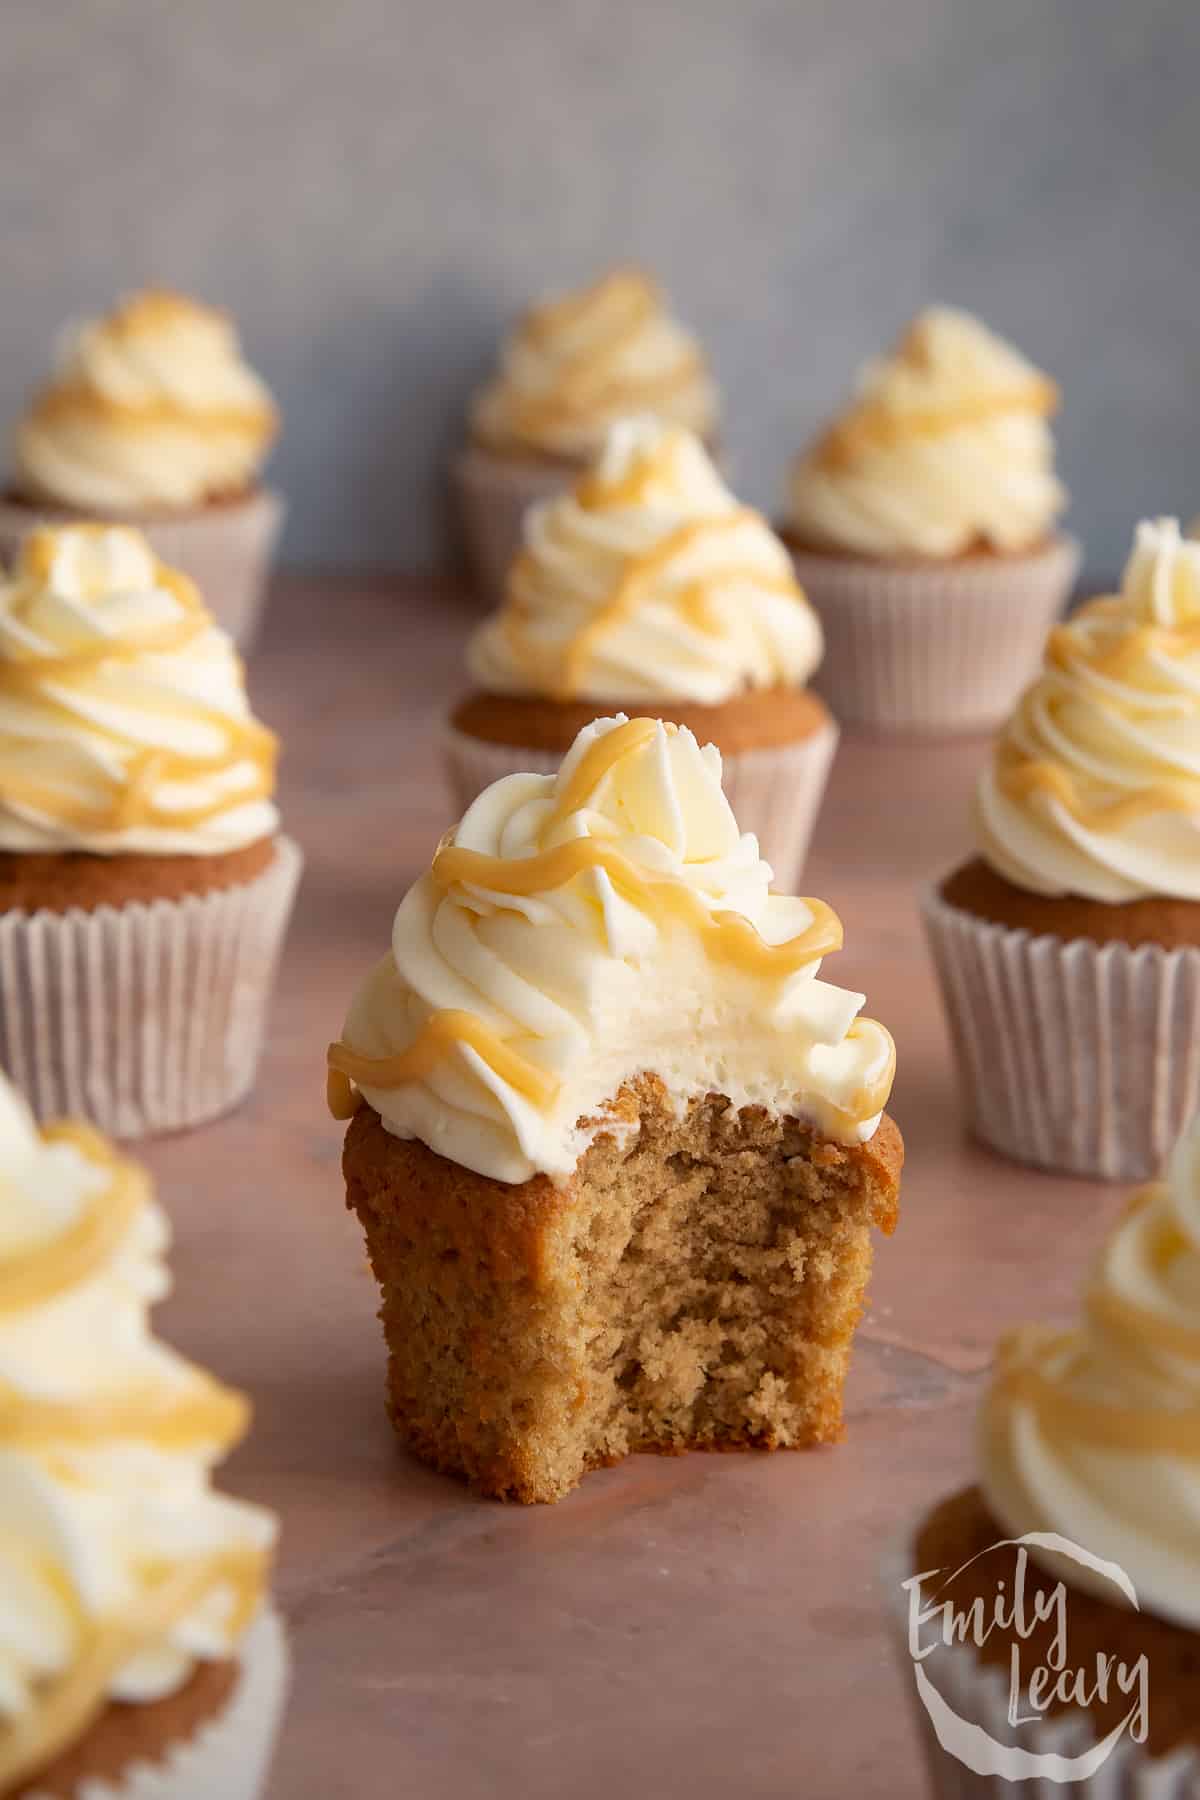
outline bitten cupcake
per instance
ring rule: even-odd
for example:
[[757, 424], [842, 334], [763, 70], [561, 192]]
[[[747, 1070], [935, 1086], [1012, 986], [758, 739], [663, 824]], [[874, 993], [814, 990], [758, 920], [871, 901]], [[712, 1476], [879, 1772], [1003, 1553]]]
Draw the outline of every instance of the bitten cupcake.
[[997, 724], [1034, 670], [1045, 634], [1070, 592], [1079, 566], [1078, 546], [1055, 529], [1068, 497], [1054, 473], [1054, 447], [1047, 420], [1058, 404], [1055, 384], [966, 312], [936, 307], [918, 316], [890, 355], [865, 366], [853, 404], [794, 465], [783, 533], [794, 551], [798, 577], [822, 617], [827, 645], [820, 686], [843, 722], [894, 730], [965, 731]]
[[802, 863], [836, 745], [837, 729], [825, 706], [804, 685], [821, 658], [822, 629], [795, 580], [787, 553], [760, 515], [736, 502], [693, 433], [653, 421], [627, 419], [612, 428], [597, 462], [570, 492], [534, 507], [527, 517], [524, 550], [512, 565], [504, 606], [476, 632], [467, 654], [476, 688], [453, 713], [448, 743], [449, 771], [460, 810], [486, 785], [511, 771], [553, 772], [583, 726], [601, 712], [643, 712], [680, 722], [722, 751], [726, 792], [744, 828], [754, 832], [781, 885], [794, 881]]
[[159, 562], [140, 533], [115, 526], [40, 528], [24, 540], [14, 575], [0, 582], [0, 1058], [43, 1118], [77, 1113], [122, 1137], [196, 1123], [232, 1107], [253, 1085], [273, 976], [299, 873], [300, 852], [281, 834], [273, 797], [277, 741], [250, 713], [238, 656], [188, 578]]
[[974, 823], [978, 854], [925, 898], [924, 915], [975, 1129], [984, 1140], [1006, 1154], [1053, 1169], [1109, 1179], [1140, 1179], [1160, 1168], [1172, 1142], [1200, 1104], [1200, 659], [1200, 546], [1182, 540], [1175, 520], [1141, 524], [1120, 594], [1091, 601], [1049, 636], [1042, 675], [1026, 692], [1003, 731], [977, 788]]
[[1028, 1326], [1003, 1341], [979, 1421], [979, 1484], [948, 1498], [922, 1520], [900, 1568], [889, 1571], [905, 1678], [916, 1682], [919, 1717], [933, 1772], [933, 1792], [974, 1800], [1027, 1783], [1026, 1792], [1070, 1791], [1094, 1800], [1184, 1800], [1200, 1791], [1200, 1717], [1196, 1705], [1200, 1652], [1200, 1127], [1192, 1125], [1173, 1156], [1167, 1181], [1139, 1193], [1108, 1239], [1087, 1286], [1081, 1322], [1071, 1331]]
[[502, 597], [510, 564], [520, 546], [522, 518], [529, 505], [565, 491], [600, 450], [610, 427], [617, 419], [639, 413], [681, 426], [713, 444], [718, 411], [716, 390], [704, 354], [692, 334], [676, 321], [658, 284], [640, 269], [618, 268], [584, 290], [544, 301], [524, 315], [503, 351], [498, 372], [477, 395], [471, 411], [468, 447], [454, 470], [464, 533], [483, 599], [494, 604]]
[[108, 314], [68, 331], [53, 374], [14, 431], [12, 481], [7, 501], [0, 502], [0, 557], [10, 558], [21, 536], [36, 523], [100, 518], [141, 526], [157, 554], [189, 575], [203, 591], [219, 622], [240, 645], [250, 642], [259, 616], [270, 560], [284, 515], [281, 496], [260, 486], [261, 469], [278, 428], [278, 416], [269, 391], [242, 358], [235, 326], [227, 314], [178, 294], [152, 290], [126, 297]]
[[389, 952], [363, 982], [329, 1060], [334, 1114], [351, 1118], [343, 1156], [349, 1203], [359, 1216], [382, 1292], [392, 1421], [419, 1456], [497, 1496], [556, 1501], [590, 1470], [640, 1450], [796, 1448], [841, 1436], [843, 1381], [870, 1271], [872, 1227], [893, 1230], [903, 1146], [885, 1112], [895, 1061], [889, 1033], [858, 1014], [864, 999], [817, 979], [822, 956], [841, 947], [841, 925], [823, 903], [773, 894], [752, 834], [742, 834], [720, 786], [720, 756], [684, 729], [646, 718], [601, 720], [582, 730], [556, 775], [510, 775], [480, 796], [398, 909]]
[[150, 1335], [147, 1312], [167, 1291], [168, 1227], [144, 1173], [86, 1127], [58, 1124], [39, 1134], [21, 1100], [0, 1074], [0, 1796], [17, 1800], [256, 1800], [265, 1775], [287, 1684], [283, 1630], [266, 1597], [276, 1529], [272, 1514], [214, 1491], [210, 1471], [245, 1432], [247, 1403]]

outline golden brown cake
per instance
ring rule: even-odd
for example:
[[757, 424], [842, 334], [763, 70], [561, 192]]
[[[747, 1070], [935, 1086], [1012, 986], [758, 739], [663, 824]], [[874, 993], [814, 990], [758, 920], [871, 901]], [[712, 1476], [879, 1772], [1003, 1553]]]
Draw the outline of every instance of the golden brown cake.
[[[740, 752], [780, 747], [798, 742], [830, 727], [830, 716], [822, 701], [805, 688], [775, 687], [734, 697], [716, 706], [686, 701], [665, 701], [657, 705], [632, 700], [612, 706], [613, 713], [636, 714], [669, 720], [690, 730], [699, 741], [714, 743], [725, 758], [735, 758]], [[452, 728], [483, 743], [546, 752], [562, 758], [581, 730], [594, 720], [596, 703], [588, 700], [564, 700], [476, 691], [461, 701], [452, 714]]]
[[862, 1000], [816, 979], [821, 956], [840, 947], [841, 927], [824, 903], [769, 892], [769, 872], [720, 791], [720, 759], [682, 727], [643, 717], [588, 725], [554, 775], [502, 781], [482, 795], [399, 908], [389, 953], [361, 986], [330, 1058], [332, 1107], [351, 1120], [344, 1153], [347, 1190], [382, 1290], [392, 1421], [420, 1456], [496, 1495], [530, 1501], [559, 1499], [591, 1469], [639, 1450], [800, 1446], [837, 1439], [850, 1341], [863, 1307], [874, 1229], [893, 1229], [903, 1148], [884, 1110], [895, 1062], [889, 1034], [857, 1013]]
[[842, 1389], [870, 1270], [872, 1226], [890, 1234], [895, 1226], [902, 1150], [899, 1132], [887, 1118], [868, 1144], [845, 1148], [800, 1123], [706, 1098], [678, 1118], [659, 1082], [645, 1076], [621, 1092], [607, 1113], [638, 1128], [632, 1148], [601, 1130], [562, 1187], [541, 1175], [511, 1186], [455, 1165], [417, 1141], [397, 1139], [366, 1106], [351, 1123], [344, 1158], [349, 1203], [360, 1219], [383, 1298], [381, 1317], [389, 1350], [389, 1408], [397, 1429], [422, 1457], [444, 1471], [466, 1474], [486, 1493], [527, 1502], [558, 1499], [588, 1471], [636, 1451], [799, 1447], [836, 1441], [842, 1434]]

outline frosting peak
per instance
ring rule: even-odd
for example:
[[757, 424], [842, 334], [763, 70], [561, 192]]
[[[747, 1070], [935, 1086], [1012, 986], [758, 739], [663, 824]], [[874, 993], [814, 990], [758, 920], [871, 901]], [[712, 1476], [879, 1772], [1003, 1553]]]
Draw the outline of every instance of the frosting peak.
[[0, 1791], [9, 1792], [81, 1734], [108, 1700], [152, 1701], [182, 1686], [198, 1659], [229, 1657], [260, 1602], [276, 1528], [271, 1515], [212, 1491], [209, 1471], [243, 1433], [248, 1413], [244, 1402], [150, 1336], [147, 1309], [169, 1289], [164, 1259], [169, 1230], [143, 1172], [86, 1127], [56, 1126], [39, 1133], [13, 1088], [0, 1076], [0, 1593]]
[[614, 424], [599, 457], [571, 492], [529, 509], [525, 524], [525, 547], [511, 568], [505, 605], [477, 631], [468, 650], [472, 676], [488, 691], [586, 698], [601, 703], [674, 700], [718, 704], [747, 688], [803, 684], [821, 658], [821, 626], [796, 582], [789, 554], [758, 513], [737, 503], [695, 435], [644, 417]]
[[1175, 519], [1141, 523], [1119, 595], [1092, 600], [1049, 635], [1042, 675], [1026, 691], [998, 740], [993, 760], [980, 779], [975, 808], [977, 838], [982, 855], [1006, 878], [1030, 891], [1120, 902], [1150, 895], [1200, 900], [1200, 545], [1183, 539]]
[[646, 274], [635, 268], [618, 268], [579, 292], [544, 301], [527, 312], [503, 351], [499, 373], [478, 395], [471, 417], [475, 440], [494, 450], [581, 457], [597, 452], [611, 423], [626, 414], [644, 412], [709, 437], [716, 423], [716, 396], [705, 360], [693, 337], [669, 315], [661, 288]]
[[856, 400], [793, 468], [788, 522], [806, 545], [872, 556], [955, 556], [982, 546], [1005, 552], [1028, 549], [1044, 538], [1065, 506], [1067, 496], [1053, 473], [1053, 443], [1046, 420], [1059, 403], [1055, 385], [1012, 347], [964, 311], [940, 306], [918, 315], [889, 356], [868, 363], [860, 374]]
[[418, 1138], [449, 1159], [505, 1182], [521, 1182], [537, 1172], [567, 1179], [623, 1084], [646, 1072], [658, 1075], [677, 1104], [715, 1090], [735, 1104], [805, 1117], [843, 1143], [871, 1137], [890, 1089], [894, 1056], [887, 1031], [858, 1015], [863, 999], [817, 980], [821, 956], [841, 947], [841, 925], [822, 902], [774, 895], [753, 835], [741, 834], [722, 791], [720, 753], [673, 725], [618, 716], [581, 731], [557, 776], [516, 775], [499, 781], [479, 797], [398, 909], [390, 952], [363, 983], [348, 1014], [343, 1040], [330, 1048], [331, 1098], [339, 1114], [354, 1109], [353, 1083], [395, 1135]]
[[235, 327], [227, 314], [180, 295], [152, 289], [126, 298], [107, 316], [85, 322], [66, 336], [52, 381], [37, 396], [16, 433], [15, 456], [17, 481], [28, 498], [92, 512], [117, 513], [201, 505], [210, 499], [241, 492], [253, 483], [277, 428], [277, 415], [267, 388], [242, 359]]
[[[1109, 1237], [1089, 1281], [1081, 1324], [1066, 1333], [1028, 1326], [1004, 1342], [982, 1420], [983, 1483], [991, 1511], [1009, 1532], [1054, 1531], [1122, 1568], [1132, 1581], [1142, 1609], [1200, 1628], [1200, 1124], [1194, 1123], [1175, 1149], [1166, 1181], [1141, 1191]], [[1067, 1578], [1078, 1585], [1089, 1577], [1074, 1561]]]
[[235, 849], [273, 834], [279, 821], [272, 802], [276, 741], [249, 713], [240, 661], [228, 637], [215, 626], [190, 580], [157, 561], [141, 533], [115, 526], [79, 525], [58, 530], [38, 529], [24, 540], [12, 578], [0, 581], [0, 849], [12, 851], [78, 849], [100, 852], [210, 854]]

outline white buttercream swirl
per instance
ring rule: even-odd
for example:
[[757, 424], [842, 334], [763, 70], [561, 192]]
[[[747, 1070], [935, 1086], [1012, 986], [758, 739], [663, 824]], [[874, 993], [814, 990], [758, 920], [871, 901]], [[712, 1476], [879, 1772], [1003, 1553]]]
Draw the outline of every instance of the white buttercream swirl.
[[[1166, 1181], [1142, 1191], [1110, 1236], [1092, 1274], [1079, 1327], [1064, 1333], [1029, 1326], [1004, 1342], [982, 1419], [982, 1484], [991, 1512], [1012, 1535], [1051, 1530], [1125, 1570], [1142, 1608], [1200, 1630], [1200, 1124], [1193, 1124], [1175, 1150]], [[1061, 1571], [1070, 1584], [1093, 1586], [1105, 1599], [1116, 1599], [1114, 1588], [1072, 1560]]]
[[277, 1525], [270, 1513], [212, 1491], [209, 1472], [245, 1428], [245, 1403], [151, 1336], [147, 1310], [169, 1290], [164, 1255], [170, 1233], [145, 1176], [85, 1128], [37, 1131], [23, 1102], [0, 1076], [0, 1791], [66, 1746], [109, 1699], [149, 1703], [181, 1687], [199, 1660], [229, 1658], [261, 1597]]
[[[497, 782], [480, 796], [396, 913], [391, 950], [356, 995], [330, 1063], [353, 1080], [393, 1134], [416, 1138], [466, 1168], [512, 1183], [538, 1172], [566, 1179], [622, 1085], [646, 1071], [658, 1076], [678, 1105], [714, 1090], [745, 1106], [806, 1118], [843, 1143], [872, 1136], [891, 1083], [894, 1049], [884, 1028], [857, 1016], [864, 999], [817, 980], [821, 953], [841, 945], [838, 922], [822, 903], [774, 895], [753, 834], [741, 834], [722, 791], [720, 753], [659, 720], [597, 721], [581, 732], [557, 776], [516, 775]], [[384, 1078], [373, 1062], [424, 1051], [406, 1079]]]
[[646, 413], [711, 437], [717, 414], [716, 392], [703, 355], [694, 338], [669, 313], [660, 287], [639, 269], [617, 269], [583, 291], [543, 302], [527, 313], [503, 351], [499, 374], [479, 393], [472, 411], [472, 434], [478, 442], [493, 449], [580, 458], [597, 453], [612, 422], [630, 413]]
[[242, 493], [253, 484], [277, 429], [277, 415], [268, 389], [242, 359], [235, 327], [227, 314], [178, 295], [150, 290], [125, 299], [109, 315], [88, 321], [67, 335], [52, 382], [39, 393], [17, 429], [14, 448], [16, 481], [25, 498], [94, 513], [117, 514], [198, 506], [211, 499]]
[[1200, 545], [1182, 539], [1176, 520], [1141, 523], [1119, 595], [1091, 601], [1049, 635], [1043, 673], [1026, 691], [997, 741], [994, 758], [981, 776], [975, 803], [976, 837], [981, 854], [1003, 877], [1030, 891], [1119, 903], [1153, 894], [1200, 901]]
[[695, 436], [652, 420], [631, 418], [614, 426], [594, 467], [571, 492], [532, 508], [525, 521], [525, 547], [511, 571], [505, 605], [474, 635], [467, 654], [471, 675], [487, 691], [567, 697], [581, 695], [599, 703], [676, 700], [716, 705], [749, 688], [803, 684], [820, 661], [823, 645], [819, 621], [796, 582], [789, 554], [760, 515], [736, 502]]
[[1045, 417], [1058, 405], [1054, 385], [1013, 348], [964, 311], [939, 306], [919, 315], [890, 356], [868, 363], [860, 375], [856, 402], [793, 467], [788, 508], [789, 528], [805, 546], [873, 557], [953, 557], [981, 547], [1012, 553], [1032, 548], [1046, 538], [1066, 504], [1067, 495], [1054, 473], [1054, 443]]
[[13, 577], [0, 583], [0, 849], [11, 851], [74, 849], [104, 853], [211, 854], [234, 850], [274, 834], [279, 819], [272, 801], [276, 741], [250, 714], [240, 660], [228, 636], [216, 627], [189, 581], [158, 562], [140, 533], [118, 527], [76, 526], [35, 532], [25, 539]]

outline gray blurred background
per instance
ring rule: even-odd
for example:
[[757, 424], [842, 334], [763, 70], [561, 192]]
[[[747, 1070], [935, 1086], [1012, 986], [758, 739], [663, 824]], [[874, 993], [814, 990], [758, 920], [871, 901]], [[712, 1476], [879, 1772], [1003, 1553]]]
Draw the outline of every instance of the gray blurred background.
[[853, 368], [931, 297], [973, 307], [1062, 382], [1061, 463], [1093, 572], [1118, 569], [1139, 513], [1200, 510], [1200, 8], [1196, 0], [436, 0], [141, 0], [9, 0], [0, 73], [1, 412], [9, 418], [44, 371], [57, 325], [151, 279], [230, 305], [287, 418], [274, 472], [293, 502], [286, 554], [291, 563], [431, 567], [447, 553], [443, 466], [460, 433], [464, 404], [511, 316], [532, 293], [589, 278], [615, 259], [641, 259], [658, 272], [709, 348], [723, 385], [736, 485], [757, 504], [775, 506], [787, 459], [844, 393]]

